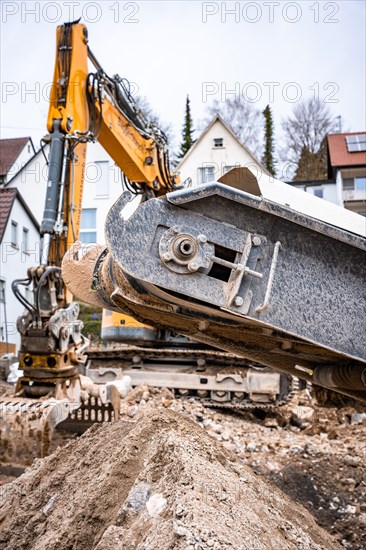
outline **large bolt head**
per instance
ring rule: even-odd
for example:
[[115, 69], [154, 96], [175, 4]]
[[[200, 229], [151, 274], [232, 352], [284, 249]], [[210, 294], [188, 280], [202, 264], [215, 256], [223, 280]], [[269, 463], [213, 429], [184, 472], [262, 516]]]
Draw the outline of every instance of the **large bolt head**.
[[242, 297], [238, 296], [236, 296], [234, 302], [237, 307], [239, 307], [243, 305], [244, 301]]
[[189, 262], [188, 267], [189, 271], [194, 272], [196, 272], [199, 268], [199, 266], [197, 262], [191, 261], [193, 262]]

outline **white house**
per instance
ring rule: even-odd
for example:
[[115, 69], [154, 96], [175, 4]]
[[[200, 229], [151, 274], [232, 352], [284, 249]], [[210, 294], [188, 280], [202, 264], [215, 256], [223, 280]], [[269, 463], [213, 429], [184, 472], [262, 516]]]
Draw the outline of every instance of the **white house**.
[[115, 163], [105, 150], [98, 142], [94, 144], [89, 144], [87, 150], [87, 160], [85, 174], [80, 235], [80, 240], [85, 243], [94, 243], [105, 244], [104, 231], [105, 221], [108, 211], [124, 190], [122, 182], [121, 170]]
[[[0, 244], [1, 256], [0, 279], [0, 352], [14, 352], [19, 343], [19, 335], [16, 329], [16, 322], [17, 318], [24, 308], [17, 300], [11, 289], [12, 282], [16, 279], [25, 279], [27, 275], [27, 269], [38, 263], [39, 226], [29, 207], [17, 189], [13, 188], [0, 189]], [[32, 293], [30, 289], [22, 287], [23, 293], [28, 301], [33, 302]]]
[[366, 132], [351, 133], [333, 134], [328, 136], [328, 175], [334, 179], [336, 183], [338, 204], [361, 215], [366, 216]]
[[[0, 308], [1, 317], [0, 326], [0, 353], [6, 352], [6, 340], [10, 351], [15, 351], [13, 346], [19, 346], [19, 336], [16, 330], [16, 319], [25, 309], [15, 297], [11, 289], [13, 279], [26, 278], [28, 267], [38, 265], [40, 260], [40, 241], [39, 228], [42, 220], [46, 194], [48, 168], [46, 162], [49, 152], [48, 146], [44, 146], [44, 151], [35, 152], [30, 137], [9, 140], [0, 140], [0, 152], [2, 171], [0, 183], [0, 198], [1, 208], [0, 213], [1, 235]], [[104, 222], [109, 209], [122, 192], [122, 180], [120, 171], [99, 143], [88, 145], [85, 175], [80, 238], [85, 243], [97, 242], [104, 243]], [[28, 299], [33, 300], [30, 289], [22, 288]], [[28, 146], [30, 146], [30, 152], [28, 156]]]
[[193, 185], [204, 183], [217, 180], [234, 167], [247, 167], [257, 173], [269, 173], [258, 160], [240, 141], [234, 133], [218, 114], [205, 129], [177, 166], [177, 170], [180, 174], [181, 182], [191, 178]]
[[327, 136], [328, 172], [328, 180], [291, 182], [289, 183], [298, 188], [359, 214], [366, 216], [366, 132], [358, 132], [354, 133], [349, 133], [331, 134]]
[[309, 193], [317, 197], [328, 201], [338, 205], [342, 205], [340, 201], [340, 197], [337, 186], [336, 181], [330, 180], [318, 181], [302, 181], [288, 182], [290, 185]]

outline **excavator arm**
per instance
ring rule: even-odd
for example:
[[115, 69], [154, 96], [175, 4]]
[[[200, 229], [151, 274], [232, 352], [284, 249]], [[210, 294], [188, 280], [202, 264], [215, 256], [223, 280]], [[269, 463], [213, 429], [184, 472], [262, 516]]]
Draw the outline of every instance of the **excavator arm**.
[[[126, 193], [111, 207], [105, 226], [108, 254], [93, 266], [86, 258], [75, 260], [71, 251], [63, 259], [63, 269], [70, 273], [73, 266], [73, 278], [69, 284], [80, 298], [90, 303], [103, 302], [107, 297], [120, 310], [154, 326], [163, 327], [174, 326], [178, 332], [196, 340], [239, 355], [256, 364], [264, 365], [366, 402], [366, 359], [364, 333], [366, 303], [365, 288], [366, 246], [364, 221], [362, 217], [295, 189], [279, 181], [266, 181], [266, 175], [257, 178], [246, 168], [239, 168], [224, 176], [232, 184], [212, 183], [174, 192], [140, 205], [131, 217], [125, 217], [124, 210], [129, 198]], [[81, 271], [87, 281], [96, 280], [95, 290], [84, 293], [76, 284]]]
[[[19, 381], [18, 390], [30, 395], [41, 395], [48, 392], [57, 384], [62, 385], [77, 375], [78, 366], [86, 360], [85, 351], [89, 343], [82, 335], [82, 323], [78, 318], [79, 307], [65, 287], [60, 268], [62, 259], [69, 247], [79, 239], [87, 144], [98, 140], [120, 169], [126, 186], [134, 195], [142, 195], [142, 200], [171, 191], [176, 187], [176, 178], [170, 173], [168, 145], [166, 135], [147, 120], [136, 104], [125, 80], [118, 76], [110, 77], [106, 74], [88, 46], [88, 34], [85, 26], [77, 22], [63, 24], [57, 28], [56, 43], [56, 57], [47, 124], [49, 133], [44, 140], [50, 147], [46, 196], [43, 219], [41, 225], [41, 245], [42, 257], [39, 265], [28, 270], [28, 278], [13, 283], [13, 290], [27, 310], [18, 320], [18, 329], [21, 334], [20, 368], [24, 371], [24, 377]], [[20, 291], [20, 285], [33, 285], [34, 305], [27, 301]]]

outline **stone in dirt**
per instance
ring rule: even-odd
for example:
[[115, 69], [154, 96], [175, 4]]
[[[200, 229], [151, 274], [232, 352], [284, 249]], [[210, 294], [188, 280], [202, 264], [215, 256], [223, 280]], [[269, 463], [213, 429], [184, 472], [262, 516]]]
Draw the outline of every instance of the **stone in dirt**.
[[38, 461], [17, 480], [2, 487], [2, 497], [0, 503], [0, 549], [34, 550], [114, 550], [118, 548], [125, 550], [177, 550], [189, 548], [224, 550], [257, 549], [330, 550], [338, 547], [329, 534], [318, 527], [310, 514], [241, 463], [233, 453], [225, 449], [198, 425], [179, 414], [164, 409], [140, 416], [138, 420], [94, 426], [79, 439], [58, 450], [51, 456]]

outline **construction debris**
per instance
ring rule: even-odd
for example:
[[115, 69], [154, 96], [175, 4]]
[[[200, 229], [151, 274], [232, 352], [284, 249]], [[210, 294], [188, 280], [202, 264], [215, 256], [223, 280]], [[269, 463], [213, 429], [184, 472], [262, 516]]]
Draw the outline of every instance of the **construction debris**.
[[138, 419], [94, 426], [85, 435], [43, 460], [39, 460], [17, 480], [3, 487], [0, 511], [0, 549], [4, 550], [9, 548], [46, 550], [67, 549], [79, 550], [150, 549], [208, 549], [221, 550], [238, 549], [308, 549], [327, 550], [339, 548], [327, 533], [317, 526], [310, 514], [268, 483], [239, 461], [236, 455], [225, 448], [196, 423], [172, 411], [161, 409], [148, 414], [141, 414]]

